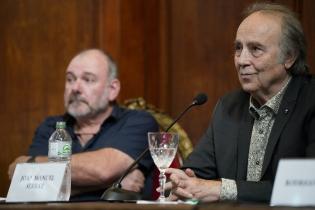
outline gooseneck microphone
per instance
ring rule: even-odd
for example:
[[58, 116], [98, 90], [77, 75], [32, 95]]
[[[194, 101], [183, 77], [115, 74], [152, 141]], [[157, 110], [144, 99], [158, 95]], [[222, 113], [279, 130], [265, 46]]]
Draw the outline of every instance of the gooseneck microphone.
[[[149, 150], [148, 146], [135, 160], [127, 169], [117, 182], [116, 182], [109, 188], [105, 191], [101, 197], [101, 200], [113, 201], [132, 200], [139, 200], [141, 199], [141, 195], [139, 193], [127, 190], [122, 189], [121, 187], [121, 183], [123, 179], [124, 179], [146, 154]], [[181, 113], [165, 130], [165, 132], [168, 132], [171, 127], [177, 122], [178, 122], [187, 111], [194, 106], [203, 104], [208, 100], [207, 95], [203, 93], [199, 93], [193, 100], [191, 104], [182, 112]]]
[[[193, 100], [191, 104], [174, 120], [165, 131], [166, 132], [168, 132], [171, 127], [172, 129], [172, 127], [176, 122], [180, 120], [183, 115], [192, 107], [197, 105], [201, 105], [205, 103], [207, 100], [208, 99], [206, 94], [202, 93], [199, 93]], [[147, 149], [148, 151], [148, 148]]]

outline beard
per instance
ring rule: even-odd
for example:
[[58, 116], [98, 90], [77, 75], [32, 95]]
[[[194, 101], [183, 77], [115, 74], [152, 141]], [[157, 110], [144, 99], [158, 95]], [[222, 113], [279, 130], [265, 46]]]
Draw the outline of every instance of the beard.
[[107, 98], [108, 94], [108, 93], [107, 89], [104, 93], [98, 100], [91, 104], [90, 102], [79, 94], [75, 93], [71, 93], [68, 100], [66, 101], [65, 102], [65, 108], [68, 113], [75, 118], [92, 118], [96, 116], [100, 113], [106, 111], [109, 105], [109, 102]]

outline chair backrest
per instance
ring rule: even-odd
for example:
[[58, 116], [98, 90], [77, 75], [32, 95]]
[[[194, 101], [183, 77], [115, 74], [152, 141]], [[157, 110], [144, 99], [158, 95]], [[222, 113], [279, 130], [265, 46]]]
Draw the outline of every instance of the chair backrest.
[[[130, 109], [137, 109], [144, 110], [148, 112], [155, 118], [158, 123], [160, 127], [160, 130], [164, 130], [174, 121], [171, 117], [161, 110], [157, 108], [153, 105], [151, 104], [147, 104], [145, 100], [144, 99], [140, 97], [140, 98], [129, 99], [124, 101], [124, 106], [125, 106]], [[193, 149], [193, 145], [187, 134], [181, 126], [177, 123], [175, 123], [173, 127], [168, 131], [173, 132], [175, 132], [179, 134], [179, 140], [180, 138], [178, 150], [181, 159], [185, 159], [191, 153]]]

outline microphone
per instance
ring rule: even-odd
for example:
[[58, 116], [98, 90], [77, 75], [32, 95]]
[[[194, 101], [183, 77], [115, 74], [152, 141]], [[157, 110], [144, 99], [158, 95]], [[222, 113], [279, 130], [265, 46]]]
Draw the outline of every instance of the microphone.
[[[101, 197], [101, 200], [112, 201], [133, 200], [139, 200], [141, 199], [141, 195], [139, 193], [127, 190], [122, 189], [121, 187], [121, 183], [123, 179], [124, 179], [146, 154], [149, 150], [148, 146], [136, 159], [127, 169], [117, 182], [116, 182], [109, 188], [105, 191]], [[207, 100], [208, 99], [207, 95], [203, 93], [199, 93], [193, 100], [191, 104], [182, 112], [181, 113], [165, 130], [165, 132], [168, 132], [170, 128], [172, 128], [173, 125], [178, 122], [187, 111], [194, 106], [200, 105], [204, 104]]]
[[[199, 93], [193, 100], [191, 104], [174, 120], [165, 131], [165, 132], [169, 132], [167, 131], [178, 121], [179, 121], [184, 114], [192, 107], [197, 105], [201, 105], [205, 103], [206, 102], [208, 98], [206, 94], [203, 93]], [[148, 151], [148, 148], [147, 149]]]

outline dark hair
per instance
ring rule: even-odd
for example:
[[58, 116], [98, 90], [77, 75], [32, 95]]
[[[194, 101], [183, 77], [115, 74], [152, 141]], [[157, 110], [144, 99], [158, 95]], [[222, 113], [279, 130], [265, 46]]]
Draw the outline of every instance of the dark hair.
[[301, 75], [309, 73], [308, 67], [306, 59], [307, 55], [307, 46], [305, 36], [300, 22], [296, 16], [295, 13], [285, 6], [279, 4], [259, 2], [260, 3], [255, 3], [249, 6], [244, 12], [244, 19], [250, 15], [256, 12], [269, 13], [267, 14], [278, 15], [281, 17], [282, 23], [281, 27], [282, 33], [280, 41], [281, 58], [284, 59], [289, 55], [297, 57], [294, 63], [288, 71], [293, 75]]

